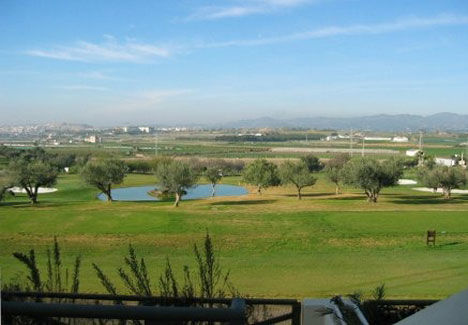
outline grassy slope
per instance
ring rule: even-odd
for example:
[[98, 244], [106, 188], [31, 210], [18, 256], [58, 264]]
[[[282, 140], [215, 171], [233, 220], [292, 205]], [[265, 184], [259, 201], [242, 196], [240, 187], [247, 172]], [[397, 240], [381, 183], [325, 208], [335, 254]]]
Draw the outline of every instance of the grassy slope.
[[[75, 175], [63, 176], [58, 183], [59, 192], [40, 196], [40, 206], [30, 207], [23, 197], [8, 200], [0, 205], [0, 261], [3, 279], [9, 279], [24, 271], [21, 265], [10, 256], [12, 252], [36, 248], [40, 254], [40, 261], [43, 265], [45, 247], [50, 244], [53, 235], [58, 235], [66, 254], [65, 263], [70, 266], [74, 255], [83, 254], [83, 289], [90, 291], [102, 291], [90, 265], [94, 261], [114, 276], [130, 241], [147, 258], [155, 283], [166, 257], [170, 256], [176, 269], [181, 269], [183, 264], [194, 265], [191, 249], [193, 243], [201, 240], [207, 229], [213, 236], [224, 266], [230, 269], [235, 284], [244, 292], [254, 296], [329, 296], [336, 293], [344, 294], [357, 290], [367, 290], [385, 281], [392, 297], [442, 297], [464, 288], [468, 277], [468, 196], [457, 196], [449, 203], [429, 193], [414, 192], [405, 187], [386, 189], [379, 204], [367, 204], [359, 193], [348, 190], [346, 195], [338, 197], [332, 195], [334, 188], [321, 177], [318, 183], [301, 202], [296, 199], [292, 188], [271, 189], [260, 197], [252, 194], [242, 198], [221, 198], [182, 202], [181, 208], [175, 209], [168, 203], [155, 202], [147, 203], [117, 202], [110, 204], [95, 200], [96, 190], [83, 185]], [[428, 228], [447, 232], [439, 236], [437, 248], [425, 247], [425, 232]], [[124, 185], [136, 185], [152, 183], [152, 176], [130, 175]], [[236, 184], [240, 179], [230, 178], [225, 181]]]

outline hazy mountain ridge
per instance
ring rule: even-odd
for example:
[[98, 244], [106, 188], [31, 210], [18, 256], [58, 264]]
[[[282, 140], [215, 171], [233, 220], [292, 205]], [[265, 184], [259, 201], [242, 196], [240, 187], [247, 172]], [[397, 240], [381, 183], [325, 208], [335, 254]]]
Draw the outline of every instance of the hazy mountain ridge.
[[276, 119], [268, 117], [263, 117], [255, 119], [241, 120], [235, 122], [227, 123], [224, 126], [228, 128], [256, 128], [267, 127], [271, 128], [288, 127], [312, 128], [321, 129], [353, 129], [379, 131], [410, 131], [425, 130], [458, 131], [464, 131], [468, 130], [468, 115], [464, 115], [452, 113], [439, 113], [427, 116], [405, 114], [391, 115], [385, 114], [357, 117], [342, 118], [324, 117], [312, 117], [288, 119]]

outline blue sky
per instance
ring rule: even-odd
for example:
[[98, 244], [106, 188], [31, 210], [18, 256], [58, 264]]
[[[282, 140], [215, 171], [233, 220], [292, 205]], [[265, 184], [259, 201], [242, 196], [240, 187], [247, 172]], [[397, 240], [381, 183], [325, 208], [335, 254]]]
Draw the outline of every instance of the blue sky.
[[438, 112], [468, 113], [468, 1], [432, 0], [365, 0], [237, 0], [215, 1], [31, 1], [1, 0], [0, 5], [0, 124], [47, 122], [81, 122], [95, 125], [219, 123], [240, 119], [267, 116], [278, 118], [408, 113], [425, 115]]

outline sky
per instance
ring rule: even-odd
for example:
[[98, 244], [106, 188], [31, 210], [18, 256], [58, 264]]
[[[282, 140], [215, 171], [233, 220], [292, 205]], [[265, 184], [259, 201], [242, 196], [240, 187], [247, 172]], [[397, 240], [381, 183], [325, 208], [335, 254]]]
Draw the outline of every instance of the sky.
[[94, 1], [0, 0], [0, 124], [19, 124], [53, 122], [86, 123], [98, 126], [137, 124], [162, 125], [217, 124], [266, 116], [280, 119], [321, 116], [338, 117], [403, 113], [426, 115], [441, 112], [468, 113], [468, 0], [286, 0], [164, 1]]

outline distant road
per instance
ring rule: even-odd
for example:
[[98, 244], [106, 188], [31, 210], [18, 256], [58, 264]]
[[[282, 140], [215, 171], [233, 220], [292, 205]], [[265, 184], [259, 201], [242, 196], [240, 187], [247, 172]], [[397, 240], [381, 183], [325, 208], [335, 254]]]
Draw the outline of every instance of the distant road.
[[[357, 154], [362, 152], [362, 149], [357, 148], [353, 149], [347, 148], [315, 148], [293, 147], [275, 147], [270, 149], [272, 152], [289, 153], [348, 153], [355, 153]], [[400, 153], [398, 150], [382, 149], [364, 149], [364, 152], [368, 154], [385, 154], [396, 155]]]

